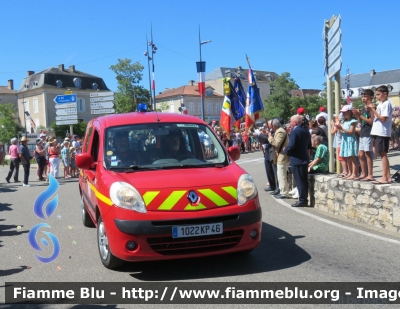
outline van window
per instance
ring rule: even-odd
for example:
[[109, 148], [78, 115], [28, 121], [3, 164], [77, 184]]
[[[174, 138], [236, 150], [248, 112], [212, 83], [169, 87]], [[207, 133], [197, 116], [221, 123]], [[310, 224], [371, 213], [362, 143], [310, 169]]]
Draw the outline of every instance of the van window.
[[174, 123], [158, 124], [145, 124], [111, 127], [106, 130], [105, 139], [105, 151], [104, 155], [106, 167], [112, 169], [120, 170], [126, 168], [148, 169], [174, 167], [182, 167], [189, 168], [192, 166], [213, 166], [216, 164], [228, 164], [226, 152], [215, 133], [208, 127], [202, 124], [180, 123]]
[[95, 130], [93, 136], [93, 141], [91, 151], [91, 155], [95, 163], [96, 162], [98, 161], [99, 143], [99, 135], [97, 131], [98, 130]]

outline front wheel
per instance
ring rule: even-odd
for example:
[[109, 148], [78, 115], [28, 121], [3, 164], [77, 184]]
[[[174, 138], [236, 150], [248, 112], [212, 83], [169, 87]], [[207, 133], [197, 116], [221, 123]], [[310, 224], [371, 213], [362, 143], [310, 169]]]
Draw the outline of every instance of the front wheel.
[[111, 252], [109, 247], [108, 240], [104, 223], [100, 215], [98, 219], [97, 231], [98, 245], [100, 257], [103, 264], [106, 268], [111, 269], [116, 268], [124, 264], [124, 261], [121, 260], [114, 256]]

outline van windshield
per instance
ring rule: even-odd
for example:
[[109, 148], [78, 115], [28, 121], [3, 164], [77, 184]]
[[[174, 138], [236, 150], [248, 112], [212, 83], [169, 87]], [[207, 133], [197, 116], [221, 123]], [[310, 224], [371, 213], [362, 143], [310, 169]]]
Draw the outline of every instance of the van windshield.
[[106, 132], [105, 149], [104, 155], [106, 168], [110, 169], [123, 170], [126, 168], [144, 169], [184, 167], [191, 167], [224, 166], [228, 164], [227, 154], [215, 133], [208, 127], [202, 124], [180, 123], [166, 123], [162, 124], [156, 123], [154, 124], [145, 124], [118, 126], [108, 128]]

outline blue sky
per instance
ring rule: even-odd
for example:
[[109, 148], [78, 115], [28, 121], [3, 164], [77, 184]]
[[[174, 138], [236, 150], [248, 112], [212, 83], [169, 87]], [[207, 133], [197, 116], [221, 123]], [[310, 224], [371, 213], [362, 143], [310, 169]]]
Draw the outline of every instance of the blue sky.
[[149, 87], [147, 61], [143, 54], [146, 49], [146, 34], [150, 36], [150, 26], [152, 22], [154, 41], [158, 49], [155, 58], [156, 92], [185, 85], [190, 79], [197, 80], [196, 63], [199, 59], [198, 28], [200, 24], [202, 40], [213, 40], [202, 47], [202, 57], [207, 63], [206, 74], [220, 66], [236, 67], [240, 65], [247, 69], [245, 53], [249, 56], [253, 68], [279, 73], [289, 72], [301, 88], [321, 89], [324, 82], [322, 30], [324, 20], [340, 13], [342, 20], [342, 75], [346, 74], [347, 65], [353, 74], [368, 72], [372, 69], [383, 71], [399, 68], [400, 44], [398, 40], [400, 0], [388, 0], [382, 3], [375, 1], [325, 1], [321, 0], [241, 1], [233, 0], [203, 1], [157, 0], [150, 1], [118, 0], [113, 1], [105, 0], [36, 1], [17, 0], [1, 2], [1, 12], [0, 85], [7, 85], [7, 80], [12, 78], [17, 89], [29, 70], [39, 71], [62, 64], [66, 66], [75, 65], [77, 70], [102, 77], [110, 90], [116, 90], [117, 84], [114, 73], [108, 68], [117, 62], [117, 58], [129, 58], [145, 66], [141, 83], [145, 88]]

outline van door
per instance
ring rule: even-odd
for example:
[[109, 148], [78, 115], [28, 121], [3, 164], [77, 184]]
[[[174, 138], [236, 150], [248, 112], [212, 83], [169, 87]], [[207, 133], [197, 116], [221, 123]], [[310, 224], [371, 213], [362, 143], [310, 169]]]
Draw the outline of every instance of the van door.
[[86, 142], [86, 149], [91, 155], [95, 163], [94, 167], [91, 168], [85, 171], [86, 185], [85, 191], [87, 192], [87, 197], [86, 195], [87, 200], [88, 210], [93, 219], [97, 217], [95, 216], [97, 201], [95, 191], [96, 193], [97, 183], [96, 171], [98, 167], [99, 168], [98, 164], [99, 152], [100, 141], [99, 126], [98, 128], [99, 123], [97, 122], [89, 129]]

